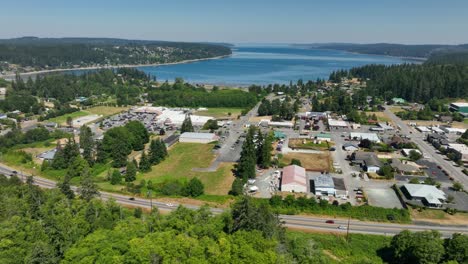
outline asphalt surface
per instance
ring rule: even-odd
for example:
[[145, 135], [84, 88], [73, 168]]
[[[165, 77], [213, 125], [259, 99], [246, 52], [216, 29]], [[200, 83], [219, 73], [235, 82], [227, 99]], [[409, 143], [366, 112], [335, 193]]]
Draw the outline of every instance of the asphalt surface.
[[[341, 233], [346, 233], [349, 220], [349, 233], [377, 234], [382, 235], [394, 235], [406, 229], [413, 231], [436, 230], [440, 232], [443, 237], [449, 237], [454, 233], [461, 233], [468, 234], [468, 226], [429, 225], [418, 224], [402, 225], [398, 224], [371, 222], [367, 222], [356, 220], [352, 220], [314, 217], [310, 216], [302, 216], [280, 215], [280, 218], [286, 227], [303, 230], [314, 230]], [[146, 208], [156, 207], [160, 210], [169, 211], [176, 209], [180, 205], [190, 209], [198, 209], [198, 206], [183, 204], [171, 204], [158, 201], [139, 198], [133, 198], [129, 196], [101, 192], [99, 197], [103, 200], [113, 199], [118, 203], [123, 205]], [[35, 176], [33, 183], [43, 188], [55, 188], [56, 182], [50, 180]], [[13, 174], [13, 169], [0, 163], [0, 173], [9, 176]], [[222, 213], [224, 209], [216, 208], [210, 208], [214, 214]], [[29, 175], [18, 173], [18, 177], [24, 182]], [[334, 224], [329, 224], [324, 221], [329, 219], [333, 220]], [[78, 187], [72, 186], [72, 190], [76, 191]]]
[[412, 141], [422, 150], [424, 154], [428, 156], [436, 163], [448, 172], [449, 176], [453, 177], [457, 181], [463, 184], [464, 188], [468, 188], [468, 177], [462, 173], [459, 169], [455, 167], [448, 161], [444, 160], [443, 155], [437, 154], [435, 149], [426, 142], [424, 141], [425, 135], [418, 132], [410, 127], [387, 108], [386, 107], [385, 113], [392, 119], [394, 123], [400, 126], [402, 134], [409, 136]]

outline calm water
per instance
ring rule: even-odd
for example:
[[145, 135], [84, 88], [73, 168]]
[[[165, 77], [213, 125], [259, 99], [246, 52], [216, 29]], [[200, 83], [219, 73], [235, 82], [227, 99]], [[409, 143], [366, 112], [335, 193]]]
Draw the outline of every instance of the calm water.
[[185, 64], [140, 67], [139, 69], [151, 74], [161, 81], [167, 80], [171, 81], [177, 77], [181, 77], [188, 81], [193, 83], [243, 85], [255, 84], [288, 83], [299, 79], [308, 80], [315, 80], [319, 78], [328, 79], [329, 74], [334, 70], [341, 69], [346, 69], [367, 64], [397, 64], [414, 61], [391, 57], [348, 53], [341, 51], [297, 48], [289, 46], [235, 46], [231, 57], [220, 59], [203, 61]]

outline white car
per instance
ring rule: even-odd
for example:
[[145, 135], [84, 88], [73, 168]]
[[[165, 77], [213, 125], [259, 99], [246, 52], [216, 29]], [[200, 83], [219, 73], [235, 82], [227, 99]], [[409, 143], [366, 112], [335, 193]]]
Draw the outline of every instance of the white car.
[[170, 207], [174, 207], [176, 205], [172, 203], [167, 203], [166, 206]]
[[341, 225], [336, 228], [345, 230], [348, 228], [345, 226]]

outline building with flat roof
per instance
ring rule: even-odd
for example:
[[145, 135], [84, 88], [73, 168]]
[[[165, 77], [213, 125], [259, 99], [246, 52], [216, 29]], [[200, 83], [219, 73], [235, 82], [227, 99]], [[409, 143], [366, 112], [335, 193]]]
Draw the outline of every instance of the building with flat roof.
[[281, 191], [286, 192], [290, 192], [307, 193], [307, 180], [306, 173], [305, 169], [299, 166], [295, 165], [290, 165], [285, 167], [284, 168], [282, 173], [281, 182]]
[[179, 138], [179, 142], [184, 143], [199, 143], [206, 144], [215, 141], [217, 141], [219, 138], [216, 134], [212, 133], [204, 133], [190, 132], [186, 132], [181, 134]]
[[42, 153], [37, 156], [38, 158], [43, 160], [52, 161], [54, 158], [57, 151], [57, 149], [55, 148], [51, 150], [49, 150], [47, 151]]
[[348, 151], [355, 151], [359, 150], [359, 149], [358, 145], [350, 142], [347, 142], [343, 144], [342, 149]]
[[451, 143], [453, 144], [448, 144], [448, 146], [447, 150], [450, 152], [455, 154], [457, 159], [462, 161], [465, 165], [468, 165], [468, 146], [464, 144], [457, 144]]
[[449, 110], [453, 112], [457, 112], [464, 115], [464, 116], [468, 116], [468, 103], [464, 102], [453, 102], [455, 103], [451, 103], [449, 107]]
[[355, 132], [351, 132], [350, 134], [350, 138], [353, 139], [359, 140], [368, 139], [368, 140], [376, 143], [380, 143], [381, 142], [380, 139], [376, 133], [365, 133]]
[[331, 141], [331, 134], [329, 133], [320, 133], [315, 136], [315, 137], [317, 140], [324, 141]]
[[328, 126], [331, 128], [340, 128], [338, 127], [344, 128], [348, 127], [348, 123], [347, 122], [342, 120], [340, 120], [330, 119], [332, 118], [328, 119]]
[[334, 182], [332, 177], [328, 174], [321, 174], [316, 176], [313, 180], [314, 190], [314, 194], [317, 195], [325, 195], [332, 196], [336, 195], [336, 191]]
[[441, 207], [445, 203], [446, 197], [445, 193], [432, 185], [420, 184], [404, 184], [401, 189], [407, 198], [411, 200], [418, 200], [427, 206], [432, 207]]

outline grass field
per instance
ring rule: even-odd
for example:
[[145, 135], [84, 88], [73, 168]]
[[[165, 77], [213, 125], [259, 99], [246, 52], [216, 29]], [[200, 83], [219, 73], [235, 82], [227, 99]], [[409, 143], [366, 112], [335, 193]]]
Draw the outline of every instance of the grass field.
[[[175, 179], [179, 180], [190, 179], [194, 177], [198, 178], [204, 183], [205, 189], [205, 193], [211, 195], [226, 195], [230, 189], [234, 178], [232, 171], [234, 164], [230, 163], [222, 163], [216, 171], [212, 172], [201, 172], [191, 170], [194, 168], [208, 168], [216, 156], [211, 151], [214, 145], [210, 144], [178, 143], [169, 150], [169, 156], [161, 163], [152, 167], [152, 171], [142, 174], [137, 174], [137, 183], [143, 179], [147, 181], [150, 180], [154, 183], [160, 183], [166, 181]], [[124, 186], [111, 185], [107, 182], [98, 183], [103, 189], [111, 191], [119, 191]]]
[[392, 237], [374, 235], [354, 234], [349, 234], [349, 240], [347, 243], [345, 235], [338, 234], [308, 233], [293, 231], [287, 232], [287, 236], [292, 239], [311, 239], [318, 248], [328, 259], [330, 263], [386, 263], [391, 257], [391, 252], [388, 248]]
[[114, 115], [121, 112], [125, 111], [129, 109], [129, 107], [120, 107], [102, 106], [98, 106], [87, 109], [86, 110], [87, 113], [105, 116], [109, 116]]
[[392, 123], [391, 118], [386, 115], [385, 112], [366, 112], [365, 111], [366, 115], [371, 116], [375, 114], [379, 122], [388, 122]]
[[438, 224], [449, 224], [468, 225], [468, 213], [461, 213], [459, 212], [453, 215], [451, 215], [441, 210], [425, 209], [420, 210], [416, 209], [410, 209], [412, 219], [422, 221], [428, 222], [432, 222]]
[[[215, 118], [237, 118], [241, 113], [243, 109], [241, 108], [208, 108], [208, 110], [201, 111], [197, 111], [196, 113], [197, 115], [206, 116], [211, 116]], [[228, 113], [232, 113], [229, 117]]]
[[[289, 139], [289, 141], [288, 145], [290, 148], [297, 149], [302, 149], [321, 150], [328, 150], [332, 145], [333, 147], [333, 143], [325, 141], [323, 141], [317, 144], [314, 143], [314, 140], [308, 139], [304, 139], [296, 138], [294, 139]], [[304, 143], [305, 140], [305, 145]]]
[[330, 163], [331, 163], [329, 154], [323, 154], [303, 153], [288, 153], [283, 155], [282, 159], [279, 161], [285, 164], [290, 164], [292, 159], [296, 159], [300, 160], [302, 165], [306, 170], [317, 171], [330, 171], [331, 168]]
[[71, 117], [73, 119], [89, 115], [89, 112], [85, 111], [79, 111], [68, 114], [49, 119], [47, 122], [54, 122], [59, 124], [62, 125], [66, 124], [66, 121], [68, 117]]

